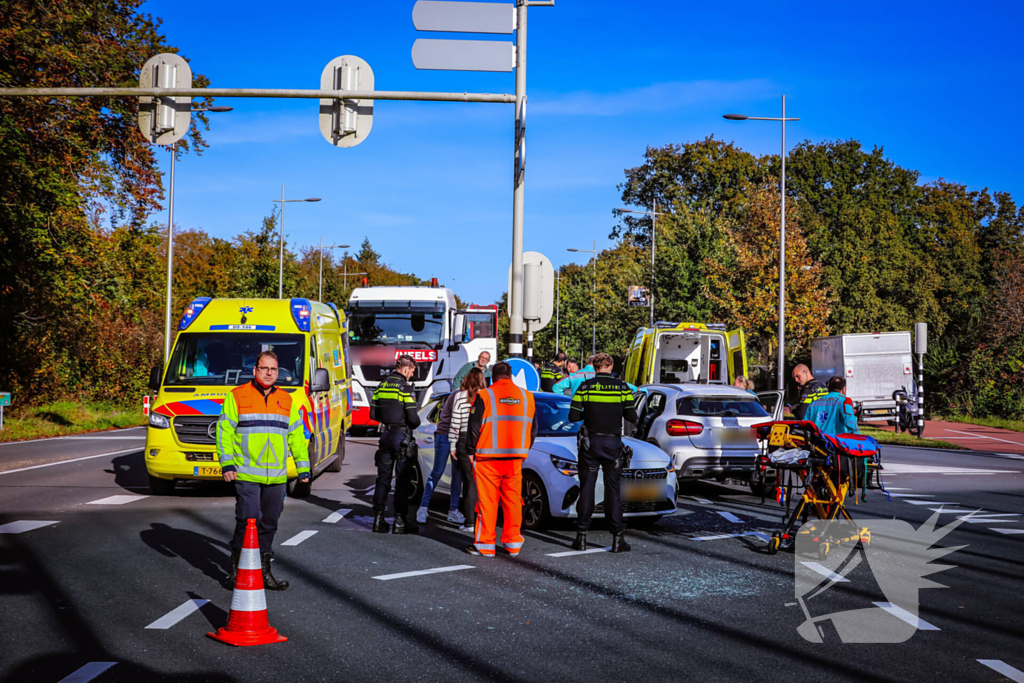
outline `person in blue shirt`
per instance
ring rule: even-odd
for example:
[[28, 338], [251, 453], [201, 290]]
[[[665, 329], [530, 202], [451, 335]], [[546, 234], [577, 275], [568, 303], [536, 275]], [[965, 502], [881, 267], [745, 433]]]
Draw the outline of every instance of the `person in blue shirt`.
[[811, 402], [803, 416], [803, 420], [813, 422], [823, 434], [835, 435], [844, 434], [860, 434], [855, 411], [853, 401], [846, 396], [846, 380], [840, 376], [834, 376], [827, 383], [828, 394]]
[[555, 384], [552, 389], [552, 393], [574, 396], [576, 391], [583, 382], [594, 378], [596, 374], [591, 357], [583, 369], [572, 373]]

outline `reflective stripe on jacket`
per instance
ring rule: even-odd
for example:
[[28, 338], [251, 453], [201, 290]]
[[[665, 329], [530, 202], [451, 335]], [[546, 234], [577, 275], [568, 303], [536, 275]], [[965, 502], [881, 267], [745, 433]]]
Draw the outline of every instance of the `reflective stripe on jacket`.
[[491, 387], [478, 393], [478, 399], [482, 400], [484, 408], [479, 436], [475, 449], [475, 456], [479, 459], [499, 458], [508, 459], [526, 459], [531, 445], [535, 408], [533, 394], [521, 388], [511, 380], [505, 379], [494, 383]]
[[308, 446], [298, 402], [288, 393], [276, 387], [265, 397], [252, 381], [232, 390], [225, 399], [223, 410], [217, 424], [217, 450], [223, 471], [235, 471], [239, 480], [264, 484], [283, 483], [287, 481], [287, 457], [292, 455], [299, 475], [310, 472]]

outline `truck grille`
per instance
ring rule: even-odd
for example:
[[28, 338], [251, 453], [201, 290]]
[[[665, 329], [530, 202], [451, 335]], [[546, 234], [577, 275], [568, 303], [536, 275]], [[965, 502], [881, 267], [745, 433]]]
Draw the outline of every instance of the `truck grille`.
[[[383, 380], [394, 371], [394, 366], [364, 365], [362, 369], [364, 379], [368, 382], [378, 382]], [[426, 362], [416, 363], [416, 368], [410, 382], [417, 382], [426, 380], [430, 372], [431, 363]]]
[[179, 416], [172, 419], [176, 437], [183, 443], [191, 444], [214, 445], [217, 441], [209, 435], [210, 426], [217, 421], [218, 416]]

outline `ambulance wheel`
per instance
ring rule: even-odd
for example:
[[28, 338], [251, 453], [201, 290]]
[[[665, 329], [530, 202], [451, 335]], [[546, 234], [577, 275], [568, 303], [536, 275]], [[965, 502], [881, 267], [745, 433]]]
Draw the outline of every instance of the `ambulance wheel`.
[[777, 535], [773, 535], [768, 542], [767, 550], [769, 555], [776, 555], [780, 547], [781, 543], [781, 538]]
[[339, 438], [339, 442], [336, 451], [336, 456], [332, 462], [326, 466], [324, 471], [331, 472], [340, 472], [341, 470], [345, 455], [346, 443], [344, 433]]
[[523, 472], [522, 497], [523, 503], [522, 518], [522, 528], [533, 530], [544, 528], [547, 524], [549, 516], [549, 508], [547, 494], [543, 484], [539, 477], [531, 472]]
[[825, 541], [819, 545], [818, 550], [818, 559], [822, 561], [826, 560], [830, 550], [830, 546], [829, 542]]
[[175, 481], [158, 478], [151, 475], [149, 475], [149, 489], [152, 495], [163, 496], [172, 495], [175, 488]]

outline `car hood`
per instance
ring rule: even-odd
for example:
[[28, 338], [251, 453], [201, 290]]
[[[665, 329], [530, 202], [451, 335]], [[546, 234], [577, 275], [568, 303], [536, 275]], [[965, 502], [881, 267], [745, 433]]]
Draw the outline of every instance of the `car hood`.
[[[646, 469], [668, 467], [670, 463], [670, 458], [666, 453], [656, 446], [633, 438], [624, 437], [623, 442], [633, 450], [633, 455], [631, 467], [637, 469]], [[571, 460], [577, 460], [577, 443], [575, 435], [570, 437], [539, 437], [533, 445], [532, 450]]]

